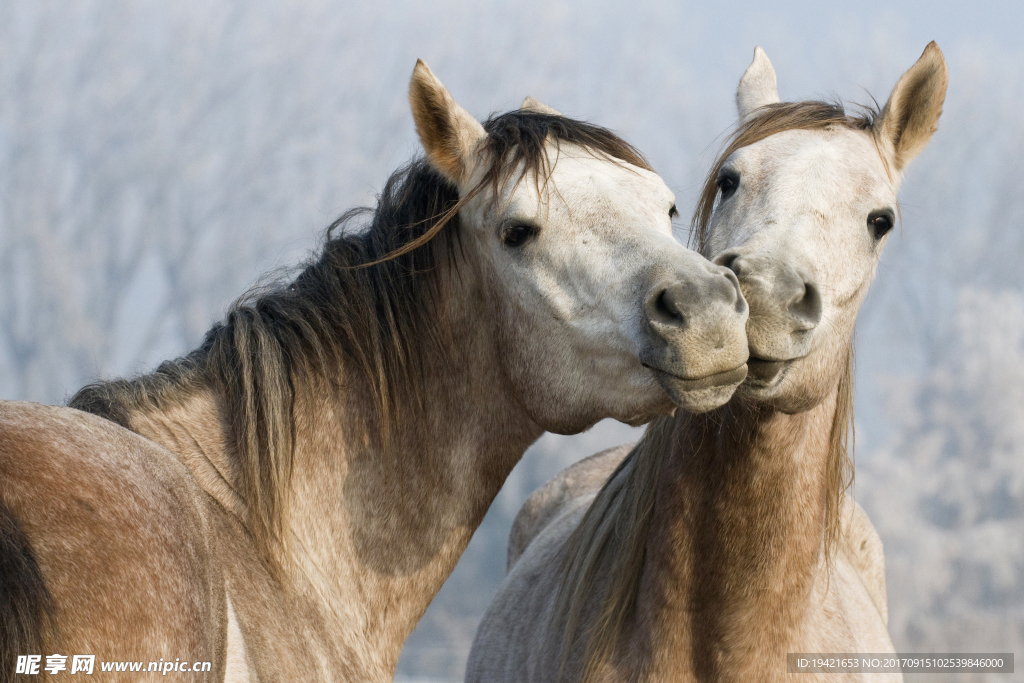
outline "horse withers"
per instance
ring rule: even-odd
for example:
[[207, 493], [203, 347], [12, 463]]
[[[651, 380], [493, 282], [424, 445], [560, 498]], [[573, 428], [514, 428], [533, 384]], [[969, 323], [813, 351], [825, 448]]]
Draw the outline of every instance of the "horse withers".
[[[839, 106], [821, 102], [780, 103], [773, 66], [760, 48], [737, 88], [740, 123], [708, 178], [694, 221], [701, 253], [735, 272], [748, 303], [749, 376], [727, 405], [703, 414], [680, 413], [654, 421], [637, 446], [612, 449], [568, 468], [529, 499], [518, 516], [510, 538], [509, 573], [480, 626], [468, 661], [467, 682], [627, 681], [784, 681], [789, 653], [890, 653], [881, 541], [865, 514], [845, 493], [853, 473], [845, 439], [852, 419], [852, 338], [856, 317], [897, 214], [897, 192], [903, 171], [935, 132], [946, 90], [947, 68], [934, 42], [898, 82], [883, 110], [851, 117]], [[803, 674], [807, 680], [901, 680], [899, 672]]]
[[19, 402], [0, 405], [0, 680], [11, 680], [18, 655], [95, 655], [97, 678], [118, 678], [101, 663], [142, 662], [132, 679], [157, 678], [165, 662], [209, 662], [211, 671], [189, 674], [208, 681], [390, 680], [404, 641], [451, 570], [512, 467], [542, 431], [577, 432], [608, 416], [637, 425], [681, 405], [697, 412], [720, 406], [747, 374], [746, 309], [735, 274], [683, 248], [671, 236], [674, 196], [637, 151], [608, 130], [559, 115], [535, 103], [480, 123], [462, 109], [423, 63], [417, 63], [409, 89], [412, 111], [426, 155], [391, 175], [373, 212], [346, 215], [332, 226], [323, 248], [293, 280], [255, 291], [235, 304], [197, 350], [138, 378], [96, 383], [81, 390], [66, 409]]

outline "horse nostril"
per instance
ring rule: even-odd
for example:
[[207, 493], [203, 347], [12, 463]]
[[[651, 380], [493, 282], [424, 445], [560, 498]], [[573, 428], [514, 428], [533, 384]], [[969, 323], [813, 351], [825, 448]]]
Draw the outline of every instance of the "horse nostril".
[[793, 316], [806, 325], [808, 329], [815, 327], [820, 322], [822, 313], [822, 302], [819, 290], [813, 283], [805, 281], [802, 296], [793, 301], [790, 305], [789, 309]]
[[735, 304], [735, 308], [737, 312], [742, 313], [748, 308], [740, 286], [738, 278], [734, 272], [730, 269], [724, 269], [722, 273], [728, 284], [724, 287], [723, 297], [727, 304]]
[[670, 286], [663, 289], [655, 295], [650, 298], [647, 307], [647, 316], [650, 321], [682, 327], [685, 323], [685, 317], [683, 310], [685, 302], [683, 298], [684, 293], [680, 286]]
[[735, 252], [725, 252], [714, 259], [713, 263], [724, 267], [730, 270], [738, 277], [742, 275], [742, 260], [739, 253]]
[[729, 304], [737, 298], [741, 298], [742, 296], [737, 275], [729, 268], [720, 271], [726, 282], [721, 288], [724, 297]]
[[661, 293], [657, 299], [657, 304], [658, 312], [666, 317], [682, 323], [684, 321], [684, 317], [680, 308], [680, 302], [677, 297], [678, 292], [673, 290], [676, 288], [668, 288]]

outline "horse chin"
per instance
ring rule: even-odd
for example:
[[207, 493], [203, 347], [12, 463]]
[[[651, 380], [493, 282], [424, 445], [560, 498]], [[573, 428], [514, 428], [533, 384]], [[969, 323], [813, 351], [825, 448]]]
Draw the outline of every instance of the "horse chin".
[[755, 393], [770, 394], [780, 386], [788, 373], [795, 359], [783, 360], [768, 360], [752, 354], [748, 360], [748, 373], [743, 388], [746, 393]]
[[687, 379], [652, 368], [659, 383], [675, 405], [691, 413], [703, 413], [725, 405], [747, 376], [748, 369], [746, 363], [735, 368], [696, 379]]
[[765, 405], [784, 413], [791, 414], [805, 412], [818, 404], [821, 399], [796, 390], [794, 383], [786, 381], [801, 359], [797, 358], [780, 361], [762, 359], [752, 354], [748, 361], [749, 372], [745, 382], [737, 389], [736, 396], [746, 401]]

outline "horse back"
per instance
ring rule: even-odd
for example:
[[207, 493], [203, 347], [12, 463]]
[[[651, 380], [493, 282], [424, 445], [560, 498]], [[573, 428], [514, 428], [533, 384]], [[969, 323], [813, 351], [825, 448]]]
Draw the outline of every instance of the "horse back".
[[[204, 496], [183, 464], [164, 448], [104, 419], [70, 409], [15, 402], [0, 403], [0, 567], [17, 566], [16, 572], [5, 574], [1, 600], [14, 597], [13, 608], [0, 610], [0, 635], [21, 634], [9, 656], [40, 654], [65, 654], [69, 671], [73, 655], [96, 655], [95, 674], [103, 678], [100, 661], [210, 661], [209, 680], [223, 675], [223, 634], [227, 626], [222, 574], [204, 528], [207, 514]], [[13, 674], [13, 661], [0, 662], [0, 681]]]
[[572, 501], [584, 496], [596, 494], [608, 478], [629, 453], [635, 444], [629, 443], [602, 451], [577, 462], [561, 471], [545, 484], [530, 495], [518, 512], [510, 533], [508, 550], [507, 571], [511, 569], [533, 539]]

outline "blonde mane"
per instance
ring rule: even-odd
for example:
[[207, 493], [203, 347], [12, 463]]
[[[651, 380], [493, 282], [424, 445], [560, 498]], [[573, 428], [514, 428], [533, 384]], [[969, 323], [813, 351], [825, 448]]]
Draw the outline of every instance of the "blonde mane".
[[[614, 655], [626, 622], [634, 610], [645, 556], [646, 542], [655, 502], [657, 477], [671, 448], [677, 419], [665, 416], [650, 424], [645, 434], [604, 485], [563, 548], [559, 584], [548, 628], [552, 634], [561, 634], [561, 651], [557, 681], [563, 678], [571, 653], [582, 645], [582, 682], [590, 683]], [[716, 180], [721, 167], [734, 151], [787, 130], [821, 130], [838, 127], [870, 131], [875, 112], [869, 110], [857, 117], [847, 115], [842, 106], [823, 102], [810, 101], [767, 105], [741, 123], [728, 140], [708, 176], [692, 220], [692, 234], [697, 250], [707, 257], [708, 229], [718, 191]], [[831, 429], [827, 462], [824, 542], [825, 562], [830, 564], [841, 533], [841, 517], [845, 492], [853, 482], [853, 350], [851, 344], [838, 385], [836, 407]], [[587, 627], [581, 623], [587, 608]]]

